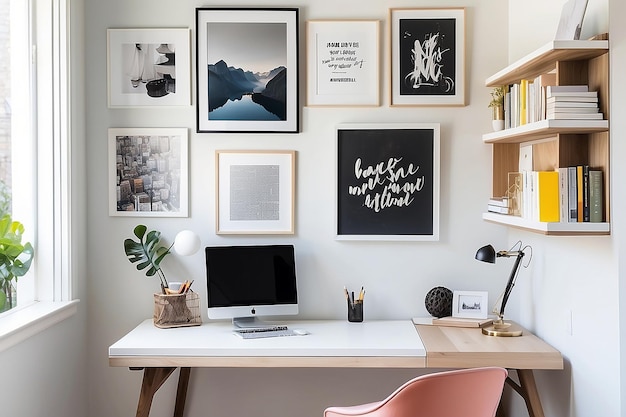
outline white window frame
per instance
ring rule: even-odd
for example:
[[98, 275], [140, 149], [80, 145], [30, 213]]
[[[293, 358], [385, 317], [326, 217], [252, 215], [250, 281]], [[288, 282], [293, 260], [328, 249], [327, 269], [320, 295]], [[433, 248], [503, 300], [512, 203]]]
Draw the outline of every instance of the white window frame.
[[[25, 23], [35, 28], [33, 49], [25, 52], [31, 56], [26, 58], [33, 63], [28, 71], [12, 71], [26, 76], [21, 82], [26, 82], [36, 94], [36, 100], [26, 97], [22, 100], [13, 100], [14, 108], [30, 110], [34, 115], [35, 123], [17, 123], [21, 130], [14, 129], [12, 135], [23, 137], [37, 137], [32, 143], [25, 141], [13, 142], [16, 146], [13, 153], [19, 152], [19, 157], [30, 158], [35, 164], [12, 163], [14, 183], [30, 180], [37, 183], [36, 192], [26, 192], [20, 187], [13, 187], [13, 213], [20, 213], [20, 220], [26, 225], [27, 234], [26, 239], [32, 239], [36, 252], [30, 274], [22, 278], [27, 283], [18, 287], [18, 291], [28, 293], [34, 302], [0, 315], [0, 351], [5, 349], [73, 315], [77, 309], [72, 273], [75, 269], [70, 242], [72, 231], [71, 213], [72, 203], [71, 105], [70, 72], [70, 0], [12, 0], [11, 13], [19, 7], [29, 7], [26, 3], [31, 3], [29, 13], [17, 13], [15, 18], [26, 19]], [[36, 207], [36, 212], [28, 208]]]

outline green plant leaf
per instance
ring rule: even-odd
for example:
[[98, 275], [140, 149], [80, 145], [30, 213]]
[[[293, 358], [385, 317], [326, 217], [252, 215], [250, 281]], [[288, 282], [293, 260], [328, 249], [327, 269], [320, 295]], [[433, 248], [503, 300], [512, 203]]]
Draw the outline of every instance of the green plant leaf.
[[131, 263], [136, 263], [136, 270], [142, 270], [147, 269], [145, 275], [149, 277], [159, 273], [163, 286], [167, 285], [164, 275], [160, 269], [160, 264], [166, 255], [170, 253], [169, 249], [160, 245], [160, 239], [161, 233], [155, 230], [147, 232], [146, 225], [139, 225], [134, 228], [133, 233], [140, 240], [138, 241], [129, 238], [124, 240], [124, 247], [126, 255]]

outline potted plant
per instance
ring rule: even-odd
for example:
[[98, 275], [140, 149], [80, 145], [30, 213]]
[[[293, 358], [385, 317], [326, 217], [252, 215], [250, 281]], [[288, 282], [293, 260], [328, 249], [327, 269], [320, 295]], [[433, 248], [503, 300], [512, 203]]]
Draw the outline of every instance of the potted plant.
[[492, 123], [494, 131], [502, 130], [504, 127], [504, 106], [505, 86], [499, 86], [494, 88], [491, 92], [491, 100], [488, 106], [490, 108], [492, 108]]
[[199, 309], [199, 295], [190, 290], [192, 281], [187, 280], [179, 285], [176, 290], [169, 288], [170, 286], [160, 265], [166, 256], [171, 253], [171, 248], [175, 248], [177, 253], [187, 256], [193, 254], [199, 249], [200, 241], [196, 234], [187, 230], [181, 231], [169, 247], [161, 246], [160, 241], [161, 233], [155, 230], [148, 231], [146, 225], [137, 225], [133, 231], [138, 240], [128, 238], [124, 240], [124, 250], [130, 262], [136, 264], [137, 271], [147, 269], [145, 273], [149, 277], [157, 275], [160, 281], [161, 292], [154, 294], [154, 305], [153, 322], [156, 327], [162, 328], [201, 325], [201, 319]]
[[133, 231], [134, 235], [139, 239], [138, 241], [128, 238], [124, 240], [124, 249], [128, 258], [131, 263], [136, 263], [137, 270], [142, 270], [147, 268], [146, 276], [150, 277], [155, 275], [159, 276], [161, 289], [163, 294], [167, 294], [167, 290], [169, 287], [166, 277], [160, 266], [160, 264], [167, 255], [171, 253], [170, 250], [173, 245], [166, 247], [160, 245], [161, 232], [154, 230], [148, 232], [146, 225], [137, 225]]
[[25, 228], [22, 223], [13, 220], [10, 213], [11, 202], [9, 190], [6, 185], [0, 181], [0, 313], [14, 308], [17, 304], [15, 283], [17, 282], [18, 277], [24, 276], [30, 269], [34, 255], [34, 249], [29, 242], [22, 244], [22, 239]]
[[17, 305], [15, 283], [19, 277], [24, 276], [30, 269], [34, 255], [34, 249], [29, 242], [22, 244], [22, 238], [24, 231], [24, 226], [20, 222], [12, 220], [11, 214], [4, 214], [0, 220], [0, 312], [6, 311], [13, 308]]

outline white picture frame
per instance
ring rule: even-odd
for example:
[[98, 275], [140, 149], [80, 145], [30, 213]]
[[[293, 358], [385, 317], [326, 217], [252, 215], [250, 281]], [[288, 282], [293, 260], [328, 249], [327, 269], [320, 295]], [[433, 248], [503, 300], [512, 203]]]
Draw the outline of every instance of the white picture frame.
[[379, 75], [380, 71], [379, 40], [380, 22], [376, 20], [311, 20], [306, 23], [307, 64], [307, 106], [380, 106]]
[[109, 215], [124, 217], [188, 217], [189, 186], [188, 181], [188, 128], [109, 128], [108, 133], [109, 197]]
[[452, 317], [463, 318], [486, 319], [488, 316], [488, 292], [484, 291], [453, 291], [452, 313]]
[[393, 8], [389, 10], [390, 43], [391, 58], [390, 63], [390, 106], [465, 106], [465, 8], [421, 8], [417, 9], [405, 8]]
[[216, 234], [294, 234], [295, 165], [296, 152], [292, 150], [217, 150], [215, 154], [216, 162]]
[[186, 28], [166, 28], [164, 29], [107, 29], [107, 51], [108, 107], [113, 108], [121, 107], [164, 106], [191, 106], [190, 31]]

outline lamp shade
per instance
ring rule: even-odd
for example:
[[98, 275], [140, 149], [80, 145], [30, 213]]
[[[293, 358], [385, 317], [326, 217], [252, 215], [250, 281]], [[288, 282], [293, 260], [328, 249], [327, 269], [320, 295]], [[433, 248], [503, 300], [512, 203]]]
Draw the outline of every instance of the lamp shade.
[[496, 261], [496, 254], [495, 250], [492, 245], [486, 245], [482, 247], [476, 252], [475, 259], [481, 261], [491, 263], [495, 263]]
[[200, 239], [197, 234], [192, 231], [188, 230], [183, 230], [177, 234], [174, 243], [174, 248], [177, 253], [183, 256], [189, 256], [195, 254], [199, 250], [201, 243]]

